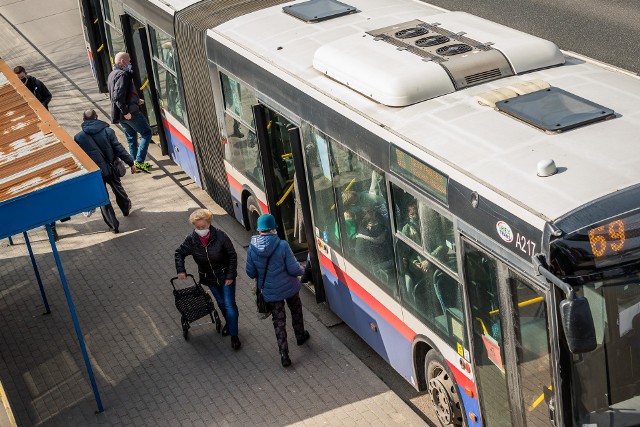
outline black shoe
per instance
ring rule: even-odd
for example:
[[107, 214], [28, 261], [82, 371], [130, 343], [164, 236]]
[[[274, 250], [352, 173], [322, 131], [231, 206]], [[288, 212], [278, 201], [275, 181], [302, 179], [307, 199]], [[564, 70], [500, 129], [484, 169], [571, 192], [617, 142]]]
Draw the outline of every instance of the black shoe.
[[307, 275], [307, 273], [305, 273], [301, 276], [300, 281], [303, 283], [307, 283], [311, 281], [312, 280], [311, 275]]
[[115, 228], [111, 231], [115, 234], [118, 234], [119, 232], [119, 228]]
[[221, 335], [223, 336], [227, 336], [229, 335], [229, 331], [228, 324], [225, 324], [221, 331]]
[[241, 347], [241, 343], [238, 337], [239, 336], [231, 336], [231, 346], [234, 350], [238, 350]]
[[287, 367], [291, 365], [291, 361], [289, 357], [288, 352], [285, 351], [280, 353], [281, 357], [281, 363], [283, 367]]
[[310, 334], [306, 329], [302, 337], [303, 338], [297, 339], [297, 345], [300, 346], [304, 344], [310, 337]]

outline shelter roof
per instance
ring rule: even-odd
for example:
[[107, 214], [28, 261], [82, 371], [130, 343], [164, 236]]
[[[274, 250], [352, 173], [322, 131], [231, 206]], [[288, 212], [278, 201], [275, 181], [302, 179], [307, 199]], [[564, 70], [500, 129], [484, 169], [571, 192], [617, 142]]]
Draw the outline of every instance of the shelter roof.
[[17, 77], [4, 61], [0, 61], [0, 239], [104, 204], [108, 199], [99, 168], [73, 140]]

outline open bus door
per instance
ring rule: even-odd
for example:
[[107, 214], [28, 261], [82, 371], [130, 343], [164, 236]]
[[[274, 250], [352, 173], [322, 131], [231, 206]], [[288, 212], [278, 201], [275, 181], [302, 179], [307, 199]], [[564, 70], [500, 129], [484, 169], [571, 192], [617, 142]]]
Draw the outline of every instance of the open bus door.
[[146, 116], [153, 131], [158, 133], [160, 140], [162, 154], [166, 155], [168, 151], [166, 138], [162, 124], [161, 110], [155, 84], [147, 32], [145, 25], [129, 15], [120, 15], [125, 45], [131, 57], [131, 62], [133, 66], [134, 82], [140, 98], [144, 100], [144, 104], [141, 110]]
[[558, 425], [555, 394], [552, 371], [552, 348], [550, 341], [548, 315], [552, 291], [543, 289], [523, 277], [494, 257], [464, 239], [464, 262], [466, 286], [471, 314], [472, 357], [484, 425], [525, 426], [551, 426]]
[[[274, 216], [278, 225], [278, 235], [287, 241], [300, 261], [305, 261], [308, 253], [312, 266], [313, 284], [323, 284], [315, 245], [310, 205], [307, 188], [300, 132], [297, 126], [279, 113], [259, 103], [253, 107], [260, 154], [263, 170], [266, 195], [270, 213]], [[315, 286], [316, 302], [325, 301], [324, 286]]]
[[82, 19], [84, 36], [88, 54], [94, 76], [98, 85], [99, 91], [103, 93], [107, 93], [107, 79], [111, 69], [111, 64], [108, 46], [105, 34], [103, 17], [101, 11], [100, 0], [79, 0], [79, 7]]

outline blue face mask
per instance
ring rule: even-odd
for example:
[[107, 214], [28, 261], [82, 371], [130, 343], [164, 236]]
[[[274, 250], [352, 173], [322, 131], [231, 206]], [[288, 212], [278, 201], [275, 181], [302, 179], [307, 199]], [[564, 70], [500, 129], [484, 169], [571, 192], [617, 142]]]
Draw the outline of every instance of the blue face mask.
[[133, 71], [133, 67], [132, 64], [128, 64], [127, 66], [127, 70], [128, 72], [132, 72]]

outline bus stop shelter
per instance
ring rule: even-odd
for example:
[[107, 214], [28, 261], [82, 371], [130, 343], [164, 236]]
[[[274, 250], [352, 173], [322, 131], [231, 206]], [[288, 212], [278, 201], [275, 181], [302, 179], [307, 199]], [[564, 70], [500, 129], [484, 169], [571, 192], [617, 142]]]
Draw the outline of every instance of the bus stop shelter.
[[66, 298], [99, 412], [104, 410], [84, 340], [51, 226], [56, 221], [106, 204], [109, 200], [99, 169], [96, 165], [61, 127], [4, 62], [0, 59], [0, 240], [22, 233], [31, 260], [46, 312], [50, 314], [50, 309], [35, 258], [28, 237], [28, 231], [45, 225], [61, 282]]

